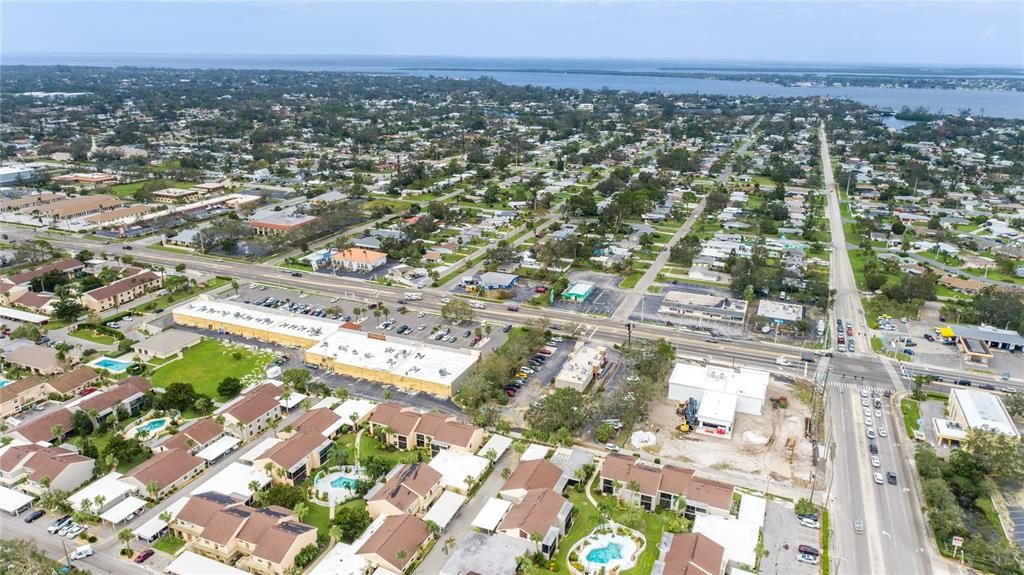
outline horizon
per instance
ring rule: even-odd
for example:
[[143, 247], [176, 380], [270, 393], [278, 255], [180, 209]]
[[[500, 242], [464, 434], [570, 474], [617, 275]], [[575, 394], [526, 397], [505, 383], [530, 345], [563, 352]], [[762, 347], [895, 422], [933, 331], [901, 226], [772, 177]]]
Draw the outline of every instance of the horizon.
[[4, 2], [2, 55], [178, 57], [343, 57], [654, 61], [735, 63], [1024, 69], [1024, 3], [1000, 2], [961, 3], [941, 2], [743, 2], [715, 3], [692, 1], [637, 2], [553, 1], [296, 2], [239, 0], [224, 2], [109, 1], [73, 0], [32, 2], [17, 0]]

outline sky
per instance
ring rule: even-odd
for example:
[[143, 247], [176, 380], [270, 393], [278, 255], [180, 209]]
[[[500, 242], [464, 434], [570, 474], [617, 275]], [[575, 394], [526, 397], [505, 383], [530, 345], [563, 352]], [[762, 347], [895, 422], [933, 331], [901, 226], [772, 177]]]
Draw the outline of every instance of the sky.
[[456, 56], [496, 58], [591, 58], [878, 64], [922, 64], [1024, 68], [1024, 2], [988, 2], [981, 0], [914, 2], [800, 2], [575, 0], [381, 1], [285, 1], [269, 0], [187, 1], [3, 0], [0, 4], [0, 56], [21, 53], [105, 53], [128, 54]]

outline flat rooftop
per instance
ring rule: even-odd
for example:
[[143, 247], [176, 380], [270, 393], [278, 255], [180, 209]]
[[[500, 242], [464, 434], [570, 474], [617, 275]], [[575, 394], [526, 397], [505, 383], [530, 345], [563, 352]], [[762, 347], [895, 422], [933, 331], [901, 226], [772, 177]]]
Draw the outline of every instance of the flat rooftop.
[[479, 356], [479, 351], [443, 348], [416, 341], [386, 336], [382, 339], [377, 335], [359, 331], [340, 329], [309, 349], [309, 353], [332, 358], [339, 363], [376, 371], [387, 372], [400, 376], [404, 376], [447, 386], [451, 386], [466, 370], [473, 366]]
[[199, 319], [228, 323], [238, 326], [319, 341], [323, 339], [340, 328], [339, 322], [284, 312], [274, 309], [207, 298], [202, 297], [174, 308], [172, 315], [181, 315]]
[[973, 429], [980, 429], [994, 431], [1013, 436], [1017, 436], [1019, 432], [999, 398], [993, 394], [987, 392], [962, 389], [953, 389], [952, 396], [959, 405], [968, 426]]
[[711, 366], [703, 366], [677, 362], [669, 378], [670, 390], [669, 399], [675, 399], [672, 394], [672, 386], [693, 387], [706, 390], [732, 394], [741, 397], [757, 398], [763, 402], [770, 377], [770, 372], [742, 367], [738, 368]]

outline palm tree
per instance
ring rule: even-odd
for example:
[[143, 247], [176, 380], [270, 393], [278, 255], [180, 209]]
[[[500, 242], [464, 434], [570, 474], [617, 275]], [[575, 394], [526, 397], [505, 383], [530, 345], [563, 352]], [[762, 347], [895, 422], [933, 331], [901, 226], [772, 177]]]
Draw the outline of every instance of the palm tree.
[[338, 541], [342, 538], [343, 533], [340, 525], [336, 524], [332, 524], [328, 531], [329, 537], [332, 544]]
[[407, 552], [403, 549], [399, 549], [396, 554], [396, 558], [401, 562], [407, 557]]
[[58, 424], [51, 427], [51, 433], [53, 437], [55, 437], [58, 441], [62, 441], [64, 433], [64, 429], [62, 425]]
[[432, 520], [427, 520], [425, 523], [428, 529], [433, 536], [435, 536], [440, 532], [440, 527], [437, 523]]
[[506, 467], [501, 470], [501, 475], [503, 479], [507, 480], [511, 474], [512, 473], [510, 468]]
[[171, 522], [172, 518], [172, 517], [169, 511], [164, 511], [159, 515], [159, 519], [165, 523], [169, 524]]
[[225, 417], [223, 415], [219, 415], [214, 418], [215, 423], [219, 425], [223, 426], [225, 421]]
[[304, 502], [300, 502], [294, 506], [293, 511], [300, 522], [307, 516], [310, 511], [308, 505]]
[[116, 469], [119, 463], [118, 458], [112, 454], [110, 454], [105, 457], [104, 461], [109, 469]]
[[131, 540], [134, 539], [134, 534], [131, 529], [127, 528], [123, 528], [118, 532], [117, 536], [120, 541], [124, 543], [124, 549], [127, 550], [128, 554], [131, 554], [132, 551], [130, 545]]
[[443, 553], [446, 555], [450, 554], [457, 542], [454, 537], [450, 536], [444, 541], [443, 548]]
[[103, 494], [99, 494], [95, 496], [94, 500], [97, 510], [103, 509], [103, 504], [105, 503], [107, 498]]
[[146, 484], [146, 490], [153, 500], [156, 500], [159, 493], [161, 489], [159, 483], [154, 480]]
[[52, 481], [50, 477], [48, 476], [44, 476], [39, 480], [39, 484], [43, 486], [47, 491], [49, 491]]

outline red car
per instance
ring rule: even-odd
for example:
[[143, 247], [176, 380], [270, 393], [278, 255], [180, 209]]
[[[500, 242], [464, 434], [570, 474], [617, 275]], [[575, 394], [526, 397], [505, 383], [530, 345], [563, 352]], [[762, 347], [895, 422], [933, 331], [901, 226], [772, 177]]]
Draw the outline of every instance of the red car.
[[154, 552], [152, 549], [148, 549], [141, 552], [134, 558], [134, 562], [140, 564], [144, 562], [154, 554]]
[[548, 288], [544, 286], [539, 286], [535, 288], [535, 292], [538, 293], [544, 293], [546, 292]]
[[853, 334], [853, 330], [851, 326], [848, 326], [847, 328], [846, 335], [848, 336], [852, 336]]

